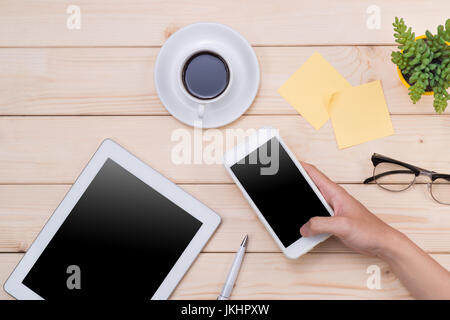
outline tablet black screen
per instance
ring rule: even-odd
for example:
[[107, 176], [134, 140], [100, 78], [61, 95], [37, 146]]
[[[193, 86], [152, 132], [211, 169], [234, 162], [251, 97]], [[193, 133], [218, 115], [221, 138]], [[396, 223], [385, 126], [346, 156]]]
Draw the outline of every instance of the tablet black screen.
[[127, 171], [109, 158], [91, 183], [25, 278], [22, 283], [45, 299], [81, 298], [150, 299], [201, 226], [201, 222]]

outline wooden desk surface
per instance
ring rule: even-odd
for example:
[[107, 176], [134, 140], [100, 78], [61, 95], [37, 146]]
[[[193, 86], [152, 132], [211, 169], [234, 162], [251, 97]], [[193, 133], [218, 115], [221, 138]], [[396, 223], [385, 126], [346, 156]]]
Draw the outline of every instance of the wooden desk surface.
[[[345, 188], [381, 218], [403, 232], [446, 267], [450, 269], [450, 208], [435, 203], [430, 197], [424, 183], [397, 195], [360, 183], [371, 174], [370, 156], [374, 151], [437, 171], [450, 172], [450, 106], [444, 115], [434, 115], [431, 97], [423, 97], [417, 105], [412, 104], [390, 61], [390, 52], [395, 49], [391, 24], [395, 15], [402, 16], [419, 35], [444, 23], [450, 8], [449, 0], [436, 0], [432, 5], [419, 0], [402, 1], [378, 0], [381, 22], [380, 29], [368, 29], [366, 22], [370, 15], [366, 11], [373, 1], [351, 0], [347, 1], [199, 0], [180, 1], [134, 0], [127, 1], [97, 0], [0, 0], [0, 285], [5, 281], [103, 139], [112, 138], [216, 211], [223, 219], [223, 223], [175, 291], [172, 297], [179, 299], [215, 299], [220, 290], [237, 247], [245, 233], [250, 235], [249, 249], [232, 298], [244, 299], [402, 299], [411, 297], [383, 261], [353, 253], [333, 237], [297, 261], [289, 261], [281, 253], [221, 165], [175, 165], [170, 161], [171, 133], [178, 128], [192, 130], [169, 115], [158, 99], [153, 81], [154, 62], [161, 45], [174, 31], [188, 24], [201, 21], [214, 21], [229, 25], [244, 35], [254, 47], [261, 66], [261, 86], [256, 100], [245, 115], [225, 128], [256, 128], [268, 124], [279, 128], [285, 141], [300, 159], [313, 163]], [[343, 150], [337, 149], [330, 123], [317, 132], [276, 93], [276, 89], [317, 49], [353, 86], [377, 79], [381, 79], [396, 135]], [[66, 29], [67, 8], [71, 3], [81, 7], [81, 30]], [[369, 290], [366, 285], [368, 267], [373, 263], [381, 267], [381, 290]], [[0, 291], [0, 298], [11, 299], [4, 291]]]

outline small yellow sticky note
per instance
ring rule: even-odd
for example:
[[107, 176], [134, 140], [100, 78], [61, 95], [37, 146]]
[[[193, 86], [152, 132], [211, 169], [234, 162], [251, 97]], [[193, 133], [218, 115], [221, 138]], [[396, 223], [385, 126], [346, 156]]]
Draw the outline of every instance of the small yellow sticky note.
[[379, 80], [337, 92], [331, 97], [329, 107], [329, 112], [338, 145], [340, 149], [394, 134], [394, 131], [380, 81]]
[[282, 86], [278, 89], [278, 93], [290, 104], [317, 130], [324, 125], [329, 118], [327, 110], [328, 102], [332, 94], [343, 89], [349, 88], [352, 86], [316, 51]]

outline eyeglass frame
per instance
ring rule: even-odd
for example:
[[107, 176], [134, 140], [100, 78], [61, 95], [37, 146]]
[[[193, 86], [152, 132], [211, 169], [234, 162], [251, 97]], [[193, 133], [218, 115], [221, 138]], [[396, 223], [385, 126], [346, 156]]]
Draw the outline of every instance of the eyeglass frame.
[[[440, 178], [450, 181], [450, 174], [443, 174], [432, 171], [415, 166], [401, 161], [390, 158], [377, 153], [374, 153], [371, 158], [371, 160], [374, 166], [373, 173], [372, 177], [370, 177], [364, 180], [363, 184], [367, 184], [373, 181], [379, 186], [385, 190], [393, 192], [399, 192], [404, 191], [408, 189], [415, 184], [416, 178], [421, 175], [426, 176], [430, 178], [431, 182], [427, 183], [430, 194], [435, 201], [441, 204], [446, 205], [450, 205], [450, 203], [446, 203], [442, 202], [435, 198], [432, 191], [432, 185], [435, 180]], [[400, 170], [389, 171], [376, 175], [375, 170], [377, 165], [382, 163], [389, 163], [399, 165], [404, 167], [408, 169], [414, 174], [414, 178], [406, 188], [401, 190], [394, 190], [388, 189], [377, 183], [376, 179], [390, 174], [405, 173]]]

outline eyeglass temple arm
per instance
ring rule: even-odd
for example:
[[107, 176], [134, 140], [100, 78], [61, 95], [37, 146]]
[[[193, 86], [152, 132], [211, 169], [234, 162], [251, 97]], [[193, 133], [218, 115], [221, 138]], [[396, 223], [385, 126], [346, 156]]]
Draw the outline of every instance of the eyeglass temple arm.
[[394, 170], [390, 171], [384, 172], [374, 176], [368, 178], [364, 180], [363, 184], [367, 184], [377, 179], [388, 175], [397, 174], [402, 174], [406, 173], [408, 174], [415, 173], [410, 170]]
[[419, 172], [424, 171], [429, 171], [419, 167], [400, 161], [393, 159], [377, 153], [374, 153], [371, 158], [371, 160], [374, 166], [378, 165], [378, 164], [386, 162], [388, 163], [397, 164], [408, 169], [412, 171], [417, 175]]
[[437, 173], [436, 175], [436, 173], [432, 175], [432, 179], [433, 181], [439, 178], [444, 179], [450, 182], [450, 175], [446, 174], [441, 174]]

